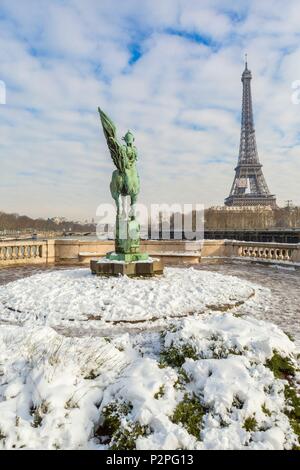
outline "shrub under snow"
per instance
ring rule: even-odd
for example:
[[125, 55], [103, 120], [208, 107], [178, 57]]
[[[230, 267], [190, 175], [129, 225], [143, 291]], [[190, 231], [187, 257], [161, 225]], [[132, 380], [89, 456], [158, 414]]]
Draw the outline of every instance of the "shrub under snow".
[[290, 449], [299, 445], [296, 433], [299, 428], [299, 400], [296, 389], [297, 373], [294, 344], [277, 326], [248, 317], [238, 318], [231, 313], [213, 313], [177, 321], [163, 334], [155, 333], [125, 334], [110, 338], [96, 337], [65, 337], [46, 326], [35, 327], [0, 326], [0, 448], [70, 449]]

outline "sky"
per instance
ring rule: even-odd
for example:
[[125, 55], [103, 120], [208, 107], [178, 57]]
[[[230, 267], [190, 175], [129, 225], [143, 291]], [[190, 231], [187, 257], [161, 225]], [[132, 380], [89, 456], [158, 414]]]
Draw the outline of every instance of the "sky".
[[111, 202], [109, 186], [113, 166], [100, 125], [96, 107], [100, 106], [114, 120], [120, 139], [129, 128], [134, 133], [139, 155], [138, 165], [141, 181], [140, 203], [194, 203], [220, 207], [229, 194], [238, 157], [242, 90], [241, 76], [244, 66], [244, 53], [248, 52], [248, 66], [253, 75], [252, 90], [258, 152], [269, 187], [281, 206], [289, 199], [300, 205], [299, 185], [300, 163], [300, 106], [295, 81], [300, 80], [300, 6], [298, 0], [254, 0], [250, 1], [208, 0], [0, 0], [0, 80], [6, 84], [6, 104], [0, 104], [0, 151], [1, 165], [0, 210], [38, 217], [65, 216], [72, 219], [89, 219], [95, 216], [98, 204]]

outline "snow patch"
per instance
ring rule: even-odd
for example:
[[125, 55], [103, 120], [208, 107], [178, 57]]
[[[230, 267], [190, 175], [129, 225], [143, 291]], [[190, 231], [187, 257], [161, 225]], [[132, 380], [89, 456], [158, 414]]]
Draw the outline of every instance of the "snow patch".
[[[273, 374], [266, 366], [266, 361], [272, 356], [274, 349], [294, 360], [295, 346], [281, 330], [272, 324], [250, 318], [237, 318], [231, 314], [212, 313], [193, 319], [177, 320], [162, 340], [160, 333], [142, 333], [131, 337], [127, 334], [114, 338], [66, 338], [48, 327], [30, 327], [2, 326], [0, 330], [0, 448], [67, 449], [106, 449], [112, 444], [108, 441], [103, 442], [99, 430], [103, 424], [105, 409], [113, 403], [131, 404], [119, 423], [119, 433], [124, 432], [122, 443], [130, 426], [137, 426], [142, 430], [133, 443], [137, 449], [289, 449], [295, 444], [296, 438], [285, 413], [284, 380], [275, 379]], [[200, 402], [205, 413], [195, 433], [191, 435], [184, 423], [175, 422], [173, 415], [187, 395]], [[181, 367], [161, 363], [161, 353], [171, 347], [179, 348], [188, 344], [194, 351], [194, 358], [185, 357]], [[245, 430], [245, 420], [255, 418], [255, 429]], [[115, 436], [115, 446], [119, 442]]]
[[93, 320], [97, 328], [104, 326], [106, 322], [142, 322], [201, 313], [211, 308], [216, 309], [229, 308], [245, 301], [262, 289], [248, 282], [232, 277], [192, 269], [166, 268], [164, 275], [156, 278], [141, 279], [124, 277], [114, 278], [104, 278], [92, 276], [89, 269], [63, 270], [40, 274], [10, 283], [0, 288], [0, 321], [4, 322], [25, 325], [31, 324], [56, 327], [66, 326], [79, 327], [90, 327]]

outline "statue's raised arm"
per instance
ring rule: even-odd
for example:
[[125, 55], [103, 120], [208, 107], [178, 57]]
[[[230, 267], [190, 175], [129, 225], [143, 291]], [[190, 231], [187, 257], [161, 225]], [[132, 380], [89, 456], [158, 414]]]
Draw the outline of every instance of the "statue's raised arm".
[[113, 161], [116, 167], [120, 172], [124, 172], [124, 164], [125, 166], [123, 151], [123, 147], [117, 140], [116, 132], [116, 128], [112, 120], [98, 107], [99, 112], [104, 134], [106, 139], [109, 150]]

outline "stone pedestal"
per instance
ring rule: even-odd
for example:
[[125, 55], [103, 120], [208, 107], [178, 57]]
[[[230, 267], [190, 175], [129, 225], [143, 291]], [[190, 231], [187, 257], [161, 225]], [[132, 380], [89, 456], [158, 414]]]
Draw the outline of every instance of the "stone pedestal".
[[153, 276], [157, 274], [163, 274], [163, 262], [159, 259], [150, 259], [148, 253], [140, 253], [140, 226], [133, 215], [127, 218], [127, 216], [117, 215], [116, 222], [115, 252], [107, 253], [106, 257], [99, 260], [91, 260], [90, 265], [92, 273], [101, 276], [116, 276], [120, 275], [133, 276]]
[[117, 254], [139, 254], [140, 250], [140, 225], [137, 221], [134, 216], [129, 217], [129, 218], [125, 215], [117, 215], [116, 220], [116, 229], [115, 246], [115, 250]]
[[156, 275], [163, 274], [163, 270], [164, 266], [162, 261], [157, 259], [145, 261], [129, 261], [131, 262], [112, 260], [106, 258], [101, 260], [91, 260], [90, 265], [92, 273], [99, 276], [112, 276], [125, 275], [134, 277], [135, 276], [152, 276]]

